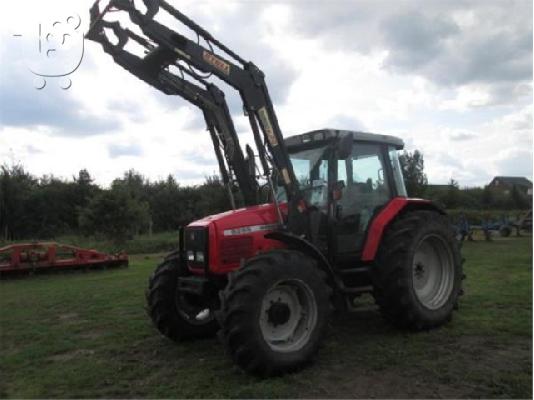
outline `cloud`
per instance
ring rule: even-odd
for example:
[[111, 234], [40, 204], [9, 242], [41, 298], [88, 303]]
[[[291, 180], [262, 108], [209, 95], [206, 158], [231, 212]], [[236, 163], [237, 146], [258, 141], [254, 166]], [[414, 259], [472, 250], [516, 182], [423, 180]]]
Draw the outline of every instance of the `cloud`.
[[217, 169], [214, 169], [210, 172], [206, 172], [206, 170], [180, 168], [180, 169], [175, 170], [174, 176], [176, 176], [177, 180], [182, 181], [194, 181], [198, 183], [204, 181], [206, 177], [213, 174], [217, 175], [219, 173]]
[[207, 148], [206, 146], [205, 151], [198, 149], [186, 149], [180, 153], [180, 158], [197, 166], [201, 168], [211, 167], [218, 168], [217, 161], [212, 148]]
[[5, 127], [47, 128], [55, 134], [63, 136], [86, 136], [102, 134], [118, 129], [121, 125], [119, 119], [112, 115], [96, 115], [87, 108], [84, 103], [75, 97], [71, 91], [61, 89], [57, 81], [53, 79], [49, 79], [45, 88], [39, 91], [35, 88], [33, 80], [38, 78], [31, 73], [24, 58], [18, 58], [11, 42], [1, 49], [0, 55], [3, 59], [7, 59], [11, 61], [2, 65], [0, 81], [0, 126]]
[[449, 18], [430, 17], [418, 12], [412, 12], [392, 16], [386, 20], [381, 24], [384, 32], [385, 44], [389, 50], [389, 55], [386, 61], [386, 65], [404, 70], [412, 70], [426, 65], [434, 59], [438, 54], [444, 50], [445, 41], [448, 37], [459, 34], [459, 27]]
[[[514, 88], [502, 87], [503, 83], [513, 84], [532, 79], [532, 27], [525, 26], [518, 32], [511, 33], [506, 31], [488, 32], [474, 36], [464, 36], [450, 42], [448, 49], [436, 55], [431, 65], [427, 65], [417, 71], [441, 85], [462, 85], [472, 83], [497, 83], [501, 85], [500, 90], [514, 90]], [[492, 94], [499, 95], [498, 89]]]
[[148, 117], [145, 112], [142, 102], [125, 99], [117, 100], [119, 99], [114, 99], [108, 102], [108, 109], [116, 114], [119, 113], [131, 121], [137, 123], [141, 123], [146, 121]]
[[[180, 0], [180, 10], [207, 29], [218, 39], [263, 70], [283, 132], [287, 136], [325, 127], [361, 130], [395, 135], [404, 138], [408, 150], [419, 149], [425, 154], [425, 169], [432, 183], [445, 183], [452, 177], [464, 185], [486, 184], [492, 176], [512, 171], [514, 157], [519, 158], [516, 173], [530, 174], [531, 168], [520, 160], [530, 157], [532, 145], [532, 51], [531, 47], [532, 7], [527, 1], [432, 1], [411, 0], [393, 3], [385, 0], [333, 1], [308, 2], [303, 0], [259, 1]], [[133, 166], [152, 179], [164, 178], [173, 170], [182, 184], [196, 184], [217, 170], [216, 158], [200, 110], [180, 98], [164, 95], [122, 69], [96, 44], [87, 42], [86, 58], [73, 78], [73, 87], [65, 92], [52, 84], [40, 92], [34, 89], [22, 57], [14, 56], [7, 40], [0, 43], [10, 51], [2, 59], [0, 82], [0, 155], [9, 158], [13, 153], [32, 172], [39, 175], [51, 173], [69, 178], [79, 169], [88, 168], [99, 183], [106, 184]], [[8, 2], [0, 29], [9, 36], [13, 32], [35, 35], [35, 21], [29, 23], [29, 15], [44, 21], [56, 16], [47, 12], [50, 5], [29, 0]], [[212, 76], [212, 81], [225, 91], [242, 146], [253, 143], [250, 127], [242, 112], [242, 102], [237, 91]], [[86, 24], [90, 0], [62, 2], [62, 8], [79, 12]], [[166, 24], [196, 40], [196, 36], [174, 22], [165, 20]]]
[[532, 168], [533, 158], [531, 150], [523, 149], [513, 149], [504, 151], [500, 154], [495, 162], [499, 175], [506, 176], [525, 176], [532, 179]]
[[109, 154], [112, 159], [125, 156], [143, 156], [143, 151], [142, 147], [136, 144], [112, 144], [108, 146], [108, 150]]
[[462, 131], [457, 131], [459, 132], [454, 132], [449, 136], [451, 140], [456, 141], [465, 141], [473, 139], [477, 137], [477, 135], [472, 132]]
[[42, 150], [35, 146], [31, 144], [27, 145], [25, 147], [26, 152], [33, 155], [40, 154], [44, 153], [43, 152]]
[[431, 2], [416, 0], [397, 3], [398, 7], [393, 7], [390, 2], [362, 0], [355, 2], [333, 2], [315, 3], [312, 8], [305, 2], [292, 2], [294, 30], [303, 37], [321, 41], [325, 49], [335, 49], [346, 53], [353, 52], [367, 54], [388, 51], [383, 66], [397, 73], [421, 76], [440, 86], [456, 88], [468, 85], [485, 85], [488, 96], [487, 104], [510, 104], [518, 97], [531, 96], [532, 64], [532, 2], [519, 0], [504, 2], [496, 1], [455, 1]]
[[195, 131], [199, 131], [206, 130], [207, 128], [203, 112], [199, 109], [195, 107], [191, 107], [193, 110], [192, 117], [184, 123], [183, 128], [184, 129]]
[[329, 120], [325, 127], [326, 128], [346, 130], [360, 131], [364, 131], [367, 129], [363, 123], [355, 117], [346, 115], [336, 115]]

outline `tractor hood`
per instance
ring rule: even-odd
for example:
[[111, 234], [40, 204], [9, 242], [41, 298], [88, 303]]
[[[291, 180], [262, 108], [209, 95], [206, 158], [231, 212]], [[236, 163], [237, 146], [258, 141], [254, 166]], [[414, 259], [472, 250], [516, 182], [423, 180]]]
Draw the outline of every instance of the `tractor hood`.
[[[253, 206], [209, 216], [187, 225], [186, 232], [185, 248], [191, 258], [188, 263], [189, 270], [196, 274], [204, 274], [208, 269], [211, 274], [224, 274], [239, 267], [241, 262], [263, 251], [270, 249], [284, 247], [283, 243], [265, 238], [266, 234], [278, 228], [279, 222], [276, 209], [274, 204], [266, 204]], [[287, 211], [287, 204], [283, 202], [280, 206], [282, 214], [286, 219]], [[199, 252], [201, 256], [199, 261]]]
[[[261, 205], [242, 208], [208, 216], [189, 224], [188, 227], [205, 227], [212, 225], [216, 230], [224, 235], [224, 232], [230, 230], [236, 230], [240, 229], [244, 231], [248, 228], [263, 226], [272, 226], [271, 230], [275, 228], [278, 224], [278, 219], [276, 209], [274, 204], [270, 203]], [[287, 215], [287, 204], [283, 203], [279, 206], [285, 219]], [[230, 232], [226, 232], [226, 236], [232, 236]], [[234, 236], [238, 233], [234, 231]]]

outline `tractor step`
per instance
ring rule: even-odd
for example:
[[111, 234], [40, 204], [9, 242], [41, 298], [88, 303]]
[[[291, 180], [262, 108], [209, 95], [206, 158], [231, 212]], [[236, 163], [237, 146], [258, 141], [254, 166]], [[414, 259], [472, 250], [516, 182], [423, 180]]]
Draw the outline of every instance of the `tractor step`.
[[369, 293], [373, 291], [373, 286], [371, 285], [362, 286], [354, 287], [347, 287], [343, 285], [340, 289], [343, 294], [358, 294]]
[[343, 269], [339, 269], [339, 273], [343, 275], [360, 274], [368, 273], [369, 271], [369, 267], [359, 267], [357, 268]]

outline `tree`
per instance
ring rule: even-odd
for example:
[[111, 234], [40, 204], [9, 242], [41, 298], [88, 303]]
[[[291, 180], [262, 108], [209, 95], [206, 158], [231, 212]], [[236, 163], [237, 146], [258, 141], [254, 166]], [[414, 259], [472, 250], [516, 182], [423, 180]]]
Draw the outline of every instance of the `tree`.
[[413, 197], [424, 197], [428, 181], [426, 174], [424, 172], [424, 160], [423, 155], [420, 151], [416, 150], [412, 153], [405, 151], [399, 157], [408, 196]]
[[94, 181], [89, 173], [86, 169], [79, 170], [78, 177], [74, 177], [75, 182], [81, 186], [90, 186], [93, 182]]
[[443, 200], [445, 204], [446, 208], [452, 209], [458, 207], [460, 204], [460, 191], [458, 182], [451, 178], [448, 184], [448, 188]]
[[113, 181], [111, 185], [112, 189], [119, 188], [125, 188], [132, 197], [146, 201], [147, 199], [147, 192], [146, 188], [150, 186], [150, 182], [142, 175], [136, 171], [131, 169], [124, 173], [123, 178], [118, 178]]
[[121, 243], [137, 234], [148, 225], [149, 217], [149, 208], [148, 203], [139, 200], [133, 197], [129, 191], [119, 188], [112, 188], [111, 190], [103, 191], [92, 199], [86, 208], [82, 210], [79, 219], [79, 223], [80, 227], [85, 234], [103, 237], [112, 240], [116, 243]]
[[513, 185], [511, 192], [511, 199], [513, 203], [514, 208], [519, 209], [527, 209], [529, 206], [529, 202], [526, 196], [518, 189], [516, 185]]
[[485, 208], [491, 208], [494, 202], [494, 197], [492, 189], [489, 185], [488, 185], [484, 187], [481, 198], [481, 205]]
[[219, 177], [220, 176], [215, 175], [206, 177], [206, 181], [198, 189], [201, 200], [199, 204], [199, 214], [204, 215], [209, 215], [222, 212], [230, 209], [231, 207], [227, 191]]
[[37, 180], [24, 170], [22, 165], [4, 165], [0, 167], [0, 237], [6, 240], [18, 239], [27, 237], [32, 234], [30, 227], [32, 221], [28, 217], [28, 200], [37, 184]]
[[161, 180], [153, 183], [149, 186], [148, 200], [150, 205], [150, 211], [153, 222], [154, 231], [169, 231], [176, 230], [184, 223], [183, 219], [185, 212], [186, 205], [183, 198], [183, 190], [170, 174], [165, 181]]

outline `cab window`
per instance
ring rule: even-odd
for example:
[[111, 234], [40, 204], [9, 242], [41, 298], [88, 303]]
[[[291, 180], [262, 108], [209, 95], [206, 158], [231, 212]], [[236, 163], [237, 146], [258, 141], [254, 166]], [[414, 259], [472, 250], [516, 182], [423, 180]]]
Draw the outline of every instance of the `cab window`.
[[344, 185], [341, 198], [338, 202], [338, 217], [352, 226], [346, 228], [355, 233], [363, 234], [367, 228], [369, 222], [375, 211], [388, 202], [391, 196], [389, 185], [385, 171], [385, 163], [380, 145], [368, 144], [356, 144], [350, 157], [345, 160], [338, 160], [338, 181], [343, 181]]

